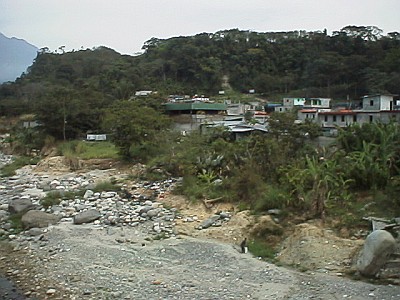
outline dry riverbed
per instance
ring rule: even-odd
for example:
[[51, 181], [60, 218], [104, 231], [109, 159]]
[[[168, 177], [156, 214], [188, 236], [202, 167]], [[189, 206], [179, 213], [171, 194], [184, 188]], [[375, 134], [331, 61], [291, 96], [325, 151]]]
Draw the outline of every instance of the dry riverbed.
[[[23, 243], [16, 241], [0, 244], [0, 274], [9, 278], [20, 287], [21, 294], [30, 299], [184, 299], [380, 299], [400, 299], [400, 286], [378, 285], [317, 272], [300, 272], [268, 263], [248, 254], [239, 253], [237, 246], [243, 236], [249, 229], [249, 217], [242, 213], [234, 214], [230, 220], [219, 227], [200, 230], [194, 229], [201, 221], [219, 210], [232, 211], [230, 207], [217, 203], [211, 212], [200, 205], [190, 205], [180, 197], [166, 193], [158, 200], [168, 207], [176, 206], [182, 217], [175, 219], [174, 234], [168, 234], [169, 238], [149, 232], [148, 221], [134, 226], [109, 226], [100, 222], [78, 225], [74, 225], [70, 219], [66, 218], [56, 225], [51, 226], [38, 238], [25, 239]], [[317, 255], [322, 267], [338, 260], [334, 255], [339, 247], [344, 249], [340, 243], [326, 234], [319, 231], [325, 248], [312, 248], [314, 252], [322, 252]], [[0, 280], [0, 286], [7, 287], [7, 294], [0, 290], [0, 299], [19, 299], [15, 292]], [[116, 174], [96, 173], [97, 178], [108, 178]], [[311, 235], [316, 236], [314, 227], [305, 227]], [[313, 245], [321, 241], [310, 237]], [[24, 170], [27, 176], [35, 170]], [[53, 169], [60, 170], [57, 165]]]

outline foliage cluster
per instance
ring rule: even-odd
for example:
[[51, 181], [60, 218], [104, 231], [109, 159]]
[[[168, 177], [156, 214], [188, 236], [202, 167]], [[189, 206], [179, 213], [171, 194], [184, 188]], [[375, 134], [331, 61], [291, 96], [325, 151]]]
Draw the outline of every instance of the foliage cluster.
[[170, 123], [170, 119], [160, 113], [152, 107], [133, 101], [126, 100], [115, 102], [105, 113], [103, 121], [103, 126], [110, 133], [115, 144], [117, 146], [122, 157], [141, 160], [154, 155], [158, 151], [159, 145], [158, 141], [159, 133], [168, 130]]
[[[165, 156], [160, 156], [150, 163], [162, 165], [172, 174], [183, 177], [182, 183], [177, 192], [186, 194], [191, 200], [221, 198], [226, 201], [233, 201], [251, 209], [258, 214], [273, 208], [277, 208], [302, 214], [310, 218], [340, 217], [346, 224], [356, 219], [361, 220], [361, 215], [365, 213], [364, 206], [372, 207], [374, 212], [383, 216], [388, 215], [381, 207], [390, 208], [394, 215], [400, 213], [400, 198], [398, 194], [400, 187], [399, 161], [400, 147], [399, 124], [370, 123], [362, 127], [356, 125], [340, 130], [336, 143], [330, 147], [311, 147], [309, 135], [305, 133], [314, 129], [312, 124], [300, 126], [290, 122], [284, 125], [286, 130], [282, 131], [283, 122], [276, 122], [282, 118], [291, 119], [290, 113], [273, 115], [270, 121], [271, 131], [267, 134], [253, 134], [248, 139], [233, 140], [225, 130], [218, 130], [204, 134], [193, 134], [179, 139], [179, 143], [175, 142], [170, 144], [174, 155], [167, 151]], [[366, 191], [371, 191], [371, 197], [358, 197]], [[355, 210], [351, 215], [345, 213], [346, 209]]]

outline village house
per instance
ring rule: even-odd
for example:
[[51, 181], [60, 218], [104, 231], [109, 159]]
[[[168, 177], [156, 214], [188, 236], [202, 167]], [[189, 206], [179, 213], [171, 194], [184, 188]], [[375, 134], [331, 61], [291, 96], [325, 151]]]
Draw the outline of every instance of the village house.
[[200, 100], [197, 98], [192, 98], [194, 99], [173, 102], [169, 102], [164, 104], [164, 108], [166, 112], [173, 120], [175, 125], [175, 129], [184, 132], [189, 132], [193, 130], [198, 129], [202, 123], [206, 123], [212, 121], [218, 121], [222, 120], [226, 114], [227, 110], [227, 105], [223, 103], [214, 103], [208, 100], [206, 101]]
[[355, 123], [362, 124], [376, 122], [388, 123], [392, 121], [400, 122], [400, 100], [394, 101], [394, 95], [368, 95], [363, 97], [362, 102], [362, 107], [358, 109], [351, 109], [340, 107], [334, 109], [323, 107], [325, 108], [311, 108], [306, 106], [298, 111], [298, 121], [303, 122], [306, 120], [310, 120], [320, 125], [324, 131], [330, 134], [335, 134], [338, 127], [345, 127]]

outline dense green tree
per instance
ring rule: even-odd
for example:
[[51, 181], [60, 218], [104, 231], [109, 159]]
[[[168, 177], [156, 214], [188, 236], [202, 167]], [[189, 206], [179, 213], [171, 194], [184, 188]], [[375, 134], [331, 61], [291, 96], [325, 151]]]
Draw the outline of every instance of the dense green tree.
[[140, 105], [135, 101], [122, 100], [124, 101], [117, 101], [105, 111], [105, 115], [103, 121], [103, 128], [112, 135], [112, 139], [117, 147], [119, 147], [121, 155], [127, 158], [138, 158], [133, 155], [135, 147], [139, 147], [154, 140], [157, 134], [166, 130], [169, 128], [170, 121], [168, 118], [152, 108]]

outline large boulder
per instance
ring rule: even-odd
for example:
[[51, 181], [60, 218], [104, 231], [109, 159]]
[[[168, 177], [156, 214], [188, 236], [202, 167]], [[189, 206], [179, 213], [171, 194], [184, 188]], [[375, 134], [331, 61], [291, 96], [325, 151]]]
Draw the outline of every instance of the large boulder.
[[23, 215], [21, 219], [22, 224], [25, 229], [34, 228], [39, 228], [46, 227], [52, 224], [56, 224], [60, 219], [58, 216], [41, 211], [31, 210], [30, 210]]
[[218, 220], [221, 218], [220, 215], [214, 215], [209, 218], [203, 221], [198, 227], [198, 229], [205, 229], [211, 226]]
[[15, 199], [10, 201], [8, 208], [8, 209], [11, 214], [16, 214], [26, 212], [29, 210], [35, 209], [36, 206], [34, 205], [30, 199], [26, 198], [18, 198], [20, 199]]
[[384, 230], [376, 230], [367, 236], [362, 250], [357, 261], [357, 269], [362, 275], [366, 276], [371, 277], [375, 276], [387, 261], [390, 255], [394, 252], [395, 248], [396, 242], [394, 238], [388, 231]]
[[89, 223], [100, 218], [101, 217], [101, 213], [97, 210], [95, 209], [92, 209], [85, 211], [78, 214], [74, 217], [73, 222], [73, 223], [79, 225], [77, 224]]

